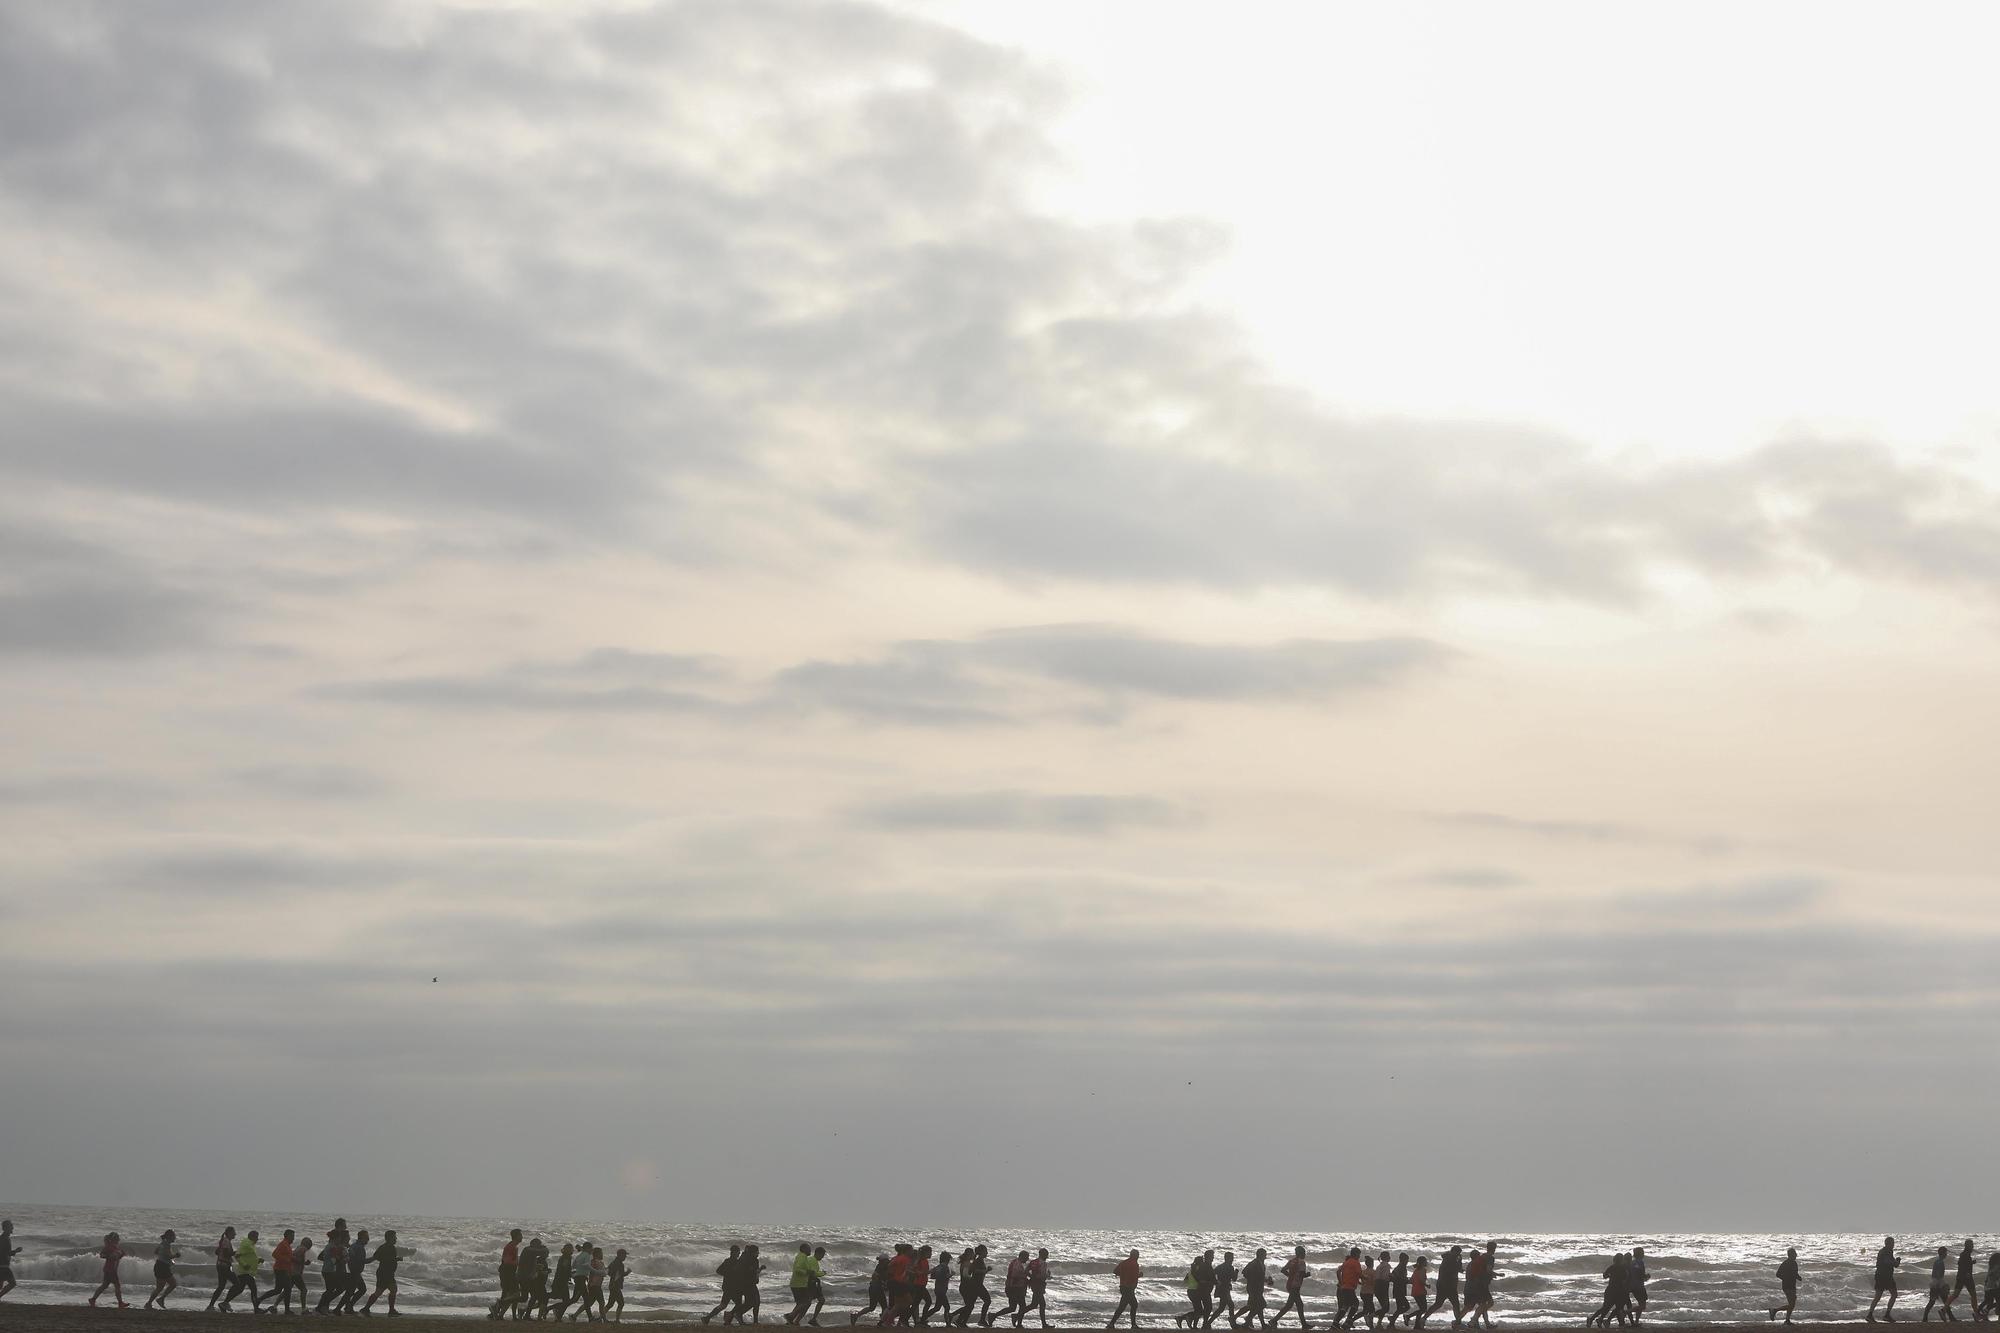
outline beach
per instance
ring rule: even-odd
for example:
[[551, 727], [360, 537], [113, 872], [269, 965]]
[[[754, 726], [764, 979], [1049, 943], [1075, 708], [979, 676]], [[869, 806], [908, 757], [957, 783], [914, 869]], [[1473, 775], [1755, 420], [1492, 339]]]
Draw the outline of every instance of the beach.
[[[132, 1310], [17, 1304], [0, 1300], [0, 1328], [9, 1333], [125, 1333], [136, 1325], [182, 1333], [226, 1333], [246, 1327], [268, 1327], [287, 1318], [283, 1315], [220, 1314], [195, 1310], [140, 1310], [135, 1300]], [[444, 1333], [465, 1328], [469, 1315], [430, 1315], [403, 1316], [395, 1326], [399, 1333]], [[683, 1311], [652, 1311], [625, 1321], [673, 1325], [699, 1324], [699, 1315]], [[1141, 1327], [1173, 1327], [1169, 1312], [1165, 1309], [1141, 1318]], [[1801, 1333], [1852, 1327], [1852, 1321], [1846, 1324], [1794, 1322], [1793, 1328]], [[1506, 1327], [1526, 1333], [1571, 1328], [1575, 1325], [1512, 1323]], [[1720, 1329], [1742, 1325], [1676, 1325], [1676, 1329]], [[847, 1327], [844, 1317], [822, 1320], [824, 1327]], [[1447, 1333], [1450, 1326], [1448, 1318], [1433, 1326], [1441, 1333]], [[1098, 1324], [1073, 1323], [1059, 1326], [1079, 1328], [1102, 1327]], [[780, 1317], [766, 1318], [762, 1324], [782, 1326]]]

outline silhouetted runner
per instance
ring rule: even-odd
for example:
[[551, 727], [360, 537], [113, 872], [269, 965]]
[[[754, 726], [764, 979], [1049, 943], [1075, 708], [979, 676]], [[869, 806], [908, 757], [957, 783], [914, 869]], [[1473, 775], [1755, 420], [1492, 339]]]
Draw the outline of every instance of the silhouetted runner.
[[1028, 1307], [1028, 1267], [1030, 1252], [1023, 1248], [1009, 1263], [1004, 1277], [1003, 1292], [1007, 1304], [996, 1318], [1010, 1319], [1014, 1327], [1021, 1327], [1023, 1317]]
[[1621, 1327], [1626, 1325], [1630, 1294], [1631, 1260], [1629, 1255], [1620, 1253], [1613, 1256], [1603, 1273], [1606, 1283], [1602, 1302], [1596, 1311], [1585, 1320], [1586, 1324], [1607, 1327], [1614, 1315]]
[[1400, 1251], [1390, 1277], [1390, 1286], [1394, 1307], [1388, 1322], [1391, 1329], [1401, 1320], [1410, 1314], [1409, 1293], [1410, 1278], [1409, 1273], [1409, 1257], [1406, 1251]]
[[1305, 1249], [1303, 1245], [1296, 1245], [1292, 1256], [1288, 1258], [1281, 1271], [1285, 1279], [1287, 1296], [1285, 1302], [1270, 1322], [1274, 1324], [1281, 1322], [1285, 1315], [1293, 1310], [1297, 1310], [1301, 1329], [1309, 1329], [1313, 1326], [1307, 1321], [1303, 1303], [1303, 1284], [1310, 1271], [1305, 1262]]
[[369, 1261], [369, 1246], [370, 1234], [365, 1228], [357, 1231], [353, 1241], [346, 1246], [346, 1282], [336, 1307], [336, 1314], [352, 1313], [356, 1303], [366, 1295], [366, 1266]]
[[1490, 1311], [1494, 1303], [1493, 1284], [1497, 1274], [1495, 1255], [1497, 1243], [1489, 1240], [1483, 1250], [1475, 1254], [1467, 1272], [1467, 1291], [1468, 1321], [1475, 1327], [1491, 1328]]
[[1980, 1312], [1980, 1307], [1976, 1282], [1976, 1259], [1973, 1240], [1969, 1238], [1964, 1241], [1956, 1266], [1956, 1275], [1950, 1299], [1953, 1303], [1962, 1291], [1967, 1297], [1967, 1308], [1976, 1318]]
[[1267, 1270], [1267, 1251], [1261, 1247], [1256, 1250], [1252, 1259], [1241, 1270], [1245, 1300], [1241, 1323], [1231, 1322], [1239, 1327], [1253, 1325], [1268, 1327], [1268, 1320], [1264, 1318], [1265, 1304], [1265, 1290], [1269, 1282]]
[[179, 1251], [175, 1244], [176, 1232], [169, 1228], [161, 1236], [154, 1249], [154, 1289], [142, 1308], [151, 1308], [157, 1303], [159, 1308], [165, 1309], [165, 1299], [178, 1285], [172, 1261], [178, 1257]]
[[[726, 1311], [734, 1295], [735, 1273], [742, 1251], [741, 1244], [732, 1244], [727, 1257], [719, 1263], [714, 1272], [721, 1282], [720, 1297], [717, 1304], [702, 1317], [702, 1322], [707, 1323]], [[558, 1281], [562, 1280], [562, 1264], [558, 1259]]]
[[315, 1314], [326, 1315], [331, 1305], [339, 1296], [345, 1285], [346, 1238], [344, 1220], [326, 1233], [326, 1243], [320, 1248], [320, 1262], [323, 1285], [322, 1295], [314, 1308]]
[[1895, 1237], [1886, 1237], [1883, 1247], [1876, 1253], [1874, 1280], [1874, 1296], [1866, 1316], [1867, 1322], [1874, 1322], [1876, 1309], [1885, 1293], [1888, 1297], [1888, 1304], [1884, 1314], [1888, 1322], [1894, 1322], [1893, 1309], [1898, 1293], [1895, 1274], [1901, 1260], [1895, 1253]]
[[1138, 1303], [1136, 1293], [1138, 1283], [1143, 1273], [1139, 1263], [1139, 1252], [1135, 1249], [1113, 1269], [1119, 1281], [1119, 1301], [1105, 1327], [1110, 1329], [1115, 1327], [1121, 1314], [1130, 1311], [1130, 1327], [1137, 1329]]
[[992, 1321], [990, 1312], [991, 1298], [985, 1284], [985, 1278], [988, 1271], [987, 1248], [982, 1242], [960, 1255], [960, 1288], [961, 1306], [955, 1321], [959, 1328], [968, 1327], [974, 1315], [975, 1304], [979, 1307], [978, 1318], [981, 1325], [990, 1327]]
[[1787, 1324], [1792, 1323], [1792, 1315], [1796, 1308], [1800, 1275], [1796, 1247], [1788, 1247], [1786, 1259], [1778, 1266], [1776, 1273], [1784, 1298], [1784, 1304], [1770, 1309], [1768, 1318], [1773, 1319], [1783, 1312]]
[[1233, 1288], [1237, 1272], [1232, 1251], [1224, 1250], [1221, 1262], [1211, 1264], [1212, 1284], [1210, 1298], [1210, 1311], [1204, 1323], [1204, 1328], [1211, 1328], [1218, 1317], [1224, 1318], [1232, 1328], [1236, 1326], [1236, 1309], [1233, 1298]]
[[1458, 1326], [1462, 1321], [1462, 1310], [1459, 1289], [1459, 1281], [1463, 1258], [1462, 1246], [1455, 1244], [1440, 1258], [1437, 1276], [1437, 1296], [1425, 1313], [1425, 1320], [1436, 1313], [1448, 1302], [1452, 1310], [1454, 1326]]
[[1951, 1308], [1952, 1296], [1949, 1250], [1948, 1246], [1941, 1245], [1937, 1247], [1932, 1267], [1927, 1302], [1921, 1322], [1928, 1322], [1933, 1308], [1942, 1303], [1941, 1318], [1946, 1321], [1956, 1321]]
[[888, 1254], [880, 1254], [870, 1278], [867, 1290], [867, 1303], [858, 1311], [850, 1313], [850, 1325], [857, 1323], [861, 1317], [878, 1310], [887, 1311], [889, 1304], [888, 1280], [892, 1257]]
[[1040, 1327], [1048, 1328], [1046, 1289], [1050, 1276], [1048, 1250], [1044, 1247], [1038, 1249], [1035, 1258], [1030, 1261], [1028, 1273], [1030, 1298], [1027, 1312], [1038, 1313]]
[[949, 1286], [953, 1275], [952, 1258], [948, 1249], [941, 1249], [937, 1252], [931, 1274], [932, 1291], [919, 1321], [927, 1324], [932, 1316], [942, 1313], [947, 1324], [951, 1322], [951, 1310], [949, 1298]]
[[630, 1271], [627, 1250], [619, 1247], [607, 1268], [608, 1299], [599, 1307], [608, 1319], [614, 1309], [617, 1313], [617, 1320], [621, 1323], [624, 1306], [623, 1284]]
[[13, 1257], [22, 1252], [22, 1247], [14, 1245], [14, 1225], [11, 1219], [0, 1219], [0, 1298], [4, 1296], [18, 1285], [13, 1270]]
[[1411, 1277], [1412, 1304], [1411, 1326], [1420, 1330], [1427, 1321], [1428, 1313], [1426, 1302], [1429, 1286], [1429, 1258], [1427, 1254], [1420, 1254], [1413, 1267]]
[[376, 1268], [375, 1287], [361, 1308], [363, 1314], [371, 1313], [374, 1301], [386, 1293], [388, 1297], [386, 1308], [387, 1314], [392, 1317], [398, 1316], [396, 1301], [398, 1292], [397, 1271], [400, 1262], [396, 1230], [390, 1229], [384, 1231], [383, 1241], [369, 1258]]
[[1189, 1311], [1175, 1317], [1175, 1324], [1185, 1328], [1199, 1326], [1206, 1327], [1213, 1308], [1212, 1297], [1214, 1251], [1211, 1249], [1192, 1257], [1184, 1282], [1190, 1305]]
[[226, 1226], [213, 1250], [217, 1279], [216, 1285], [205, 1309], [214, 1309], [223, 1297], [233, 1276], [236, 1244], [236, 1229], [232, 1226]]
[[1645, 1253], [1642, 1247], [1635, 1247], [1631, 1253], [1630, 1298], [1633, 1319], [1636, 1323], [1643, 1317], [1648, 1298]]

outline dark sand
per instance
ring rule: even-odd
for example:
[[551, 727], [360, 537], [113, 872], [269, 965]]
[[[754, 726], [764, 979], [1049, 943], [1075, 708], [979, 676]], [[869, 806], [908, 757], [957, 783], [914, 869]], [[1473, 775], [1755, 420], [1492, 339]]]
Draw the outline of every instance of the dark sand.
[[[243, 1311], [227, 1316], [195, 1309], [142, 1310], [144, 1292], [126, 1309], [22, 1304], [0, 1300], [0, 1333], [127, 1333], [139, 1327], [164, 1329], [177, 1333], [238, 1333], [259, 1329], [271, 1329], [284, 1322], [349, 1329], [364, 1327], [378, 1331], [385, 1315], [334, 1320], [278, 1314], [251, 1315]], [[404, 1315], [387, 1326], [396, 1333], [466, 1333], [468, 1321], [478, 1316], [413, 1315]], [[658, 1310], [628, 1315], [626, 1322], [682, 1324], [699, 1324], [698, 1314]], [[1698, 1333], [1725, 1328], [1739, 1331], [1746, 1327], [1783, 1328], [1782, 1324], [1750, 1320], [1735, 1325], [1646, 1325], [1670, 1333]], [[1579, 1324], [1548, 1325], [1503, 1324], [1504, 1333], [1574, 1333]], [[1811, 1324], [1800, 1321], [1791, 1326], [1800, 1333], [1854, 1333], [1856, 1321], [1840, 1324]], [[1141, 1328], [1173, 1328], [1169, 1314], [1142, 1317]], [[773, 1316], [757, 1326], [783, 1330], [782, 1316]], [[849, 1327], [836, 1319], [825, 1319], [824, 1328]], [[1449, 1320], [1432, 1328], [1449, 1333]], [[1897, 1323], [1917, 1323], [1913, 1317]], [[860, 1327], [874, 1327], [872, 1320]]]

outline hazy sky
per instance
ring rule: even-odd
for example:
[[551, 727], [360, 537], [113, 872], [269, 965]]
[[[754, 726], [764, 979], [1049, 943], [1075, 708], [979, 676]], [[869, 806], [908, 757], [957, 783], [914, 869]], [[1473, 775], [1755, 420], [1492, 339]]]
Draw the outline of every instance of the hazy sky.
[[1981, 7], [874, 5], [47, 4], [0, 8], [0, 1188], [12, 1200], [719, 1220], [1316, 1227], [1935, 1229], [1978, 1224], [1966, 1172], [1991, 1161], [2000, 983], [1995, 667], [2000, 665], [2000, 191], [1991, 168], [1993, 10]]

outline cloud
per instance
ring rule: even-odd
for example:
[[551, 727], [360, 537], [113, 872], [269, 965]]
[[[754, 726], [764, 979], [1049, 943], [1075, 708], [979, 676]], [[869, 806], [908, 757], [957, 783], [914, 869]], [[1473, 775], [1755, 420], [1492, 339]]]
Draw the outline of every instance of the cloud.
[[1259, 644], [1218, 644], [1168, 638], [1118, 626], [1085, 624], [1008, 629], [967, 640], [930, 640], [899, 643], [879, 657], [843, 662], [812, 661], [787, 669], [775, 679], [776, 697], [865, 718], [937, 724], [990, 723], [1019, 713], [1002, 702], [1032, 686], [1055, 691], [1049, 707], [1078, 718], [1109, 721], [1130, 704], [1150, 699], [1189, 702], [1321, 702], [1350, 693], [1392, 687], [1442, 667], [1456, 655], [1441, 645], [1415, 638], [1343, 640], [1301, 639]]
[[1172, 802], [1140, 795], [1051, 794], [1006, 790], [948, 794], [906, 796], [867, 803], [850, 811], [850, 819], [865, 827], [914, 832], [1021, 832], [1087, 836], [1103, 836], [1129, 827], [1176, 827], [1189, 823], [1190, 812]]
[[197, 647], [211, 641], [218, 604], [216, 598], [161, 581], [129, 558], [109, 548], [82, 541], [38, 523], [23, 523], [0, 516], [0, 655], [67, 657], [129, 657]]
[[402, 677], [333, 683], [315, 688], [314, 695], [327, 700], [381, 703], [436, 710], [503, 710], [556, 713], [720, 713], [729, 706], [722, 700], [686, 686], [713, 684], [721, 668], [707, 657], [603, 648], [567, 662], [530, 661], [513, 663], [488, 673]]
[[1171, 639], [1108, 624], [1010, 628], [963, 640], [915, 640], [896, 643], [875, 657], [841, 661], [811, 660], [782, 669], [754, 688], [739, 689], [725, 666], [711, 658], [602, 648], [571, 662], [517, 662], [486, 673], [412, 676], [325, 684], [313, 690], [320, 699], [440, 709], [575, 713], [685, 713], [752, 721], [797, 709], [824, 710], [864, 721], [915, 726], [989, 725], [1047, 719], [1109, 723], [1138, 701], [1299, 703], [1325, 701], [1350, 693], [1391, 687], [1446, 665], [1456, 654], [1441, 645], [1414, 638], [1343, 640], [1298, 639], [1261, 644], [1220, 644]]
[[172, 790], [165, 784], [146, 778], [114, 774], [90, 773], [62, 773], [0, 778], [0, 806], [87, 805], [113, 806], [148, 803], [168, 798]]
[[[11, 98], [0, 173], [18, 213], [0, 233], [0, 271], [31, 318], [34, 371], [0, 378], [0, 471], [21, 485], [73, 488], [243, 514], [313, 510], [532, 527], [556, 554], [614, 546], [668, 557], [806, 566], [874, 545], [1008, 579], [1323, 588], [1390, 600], [1442, 590], [1638, 605], [1664, 566], [1752, 584], [1804, 563], [1864, 578], [1992, 588], [2000, 571], [2000, 499], [1969, 475], [1855, 442], [1787, 441], [1739, 460], [1646, 466], [1504, 422], [1355, 418], [1271, 381], [1228, 321], [1190, 312], [1179, 293], [1218, 241], [1199, 219], [1092, 225], [1050, 217], [1033, 204], [1063, 88], [1033, 61], [940, 26], [863, 6], [759, 3], [571, 13], [354, 4], [279, 15], [235, 3], [164, 14], [91, 8], [9, 13], [0, 72]], [[86, 650], [172, 640], [171, 626], [111, 600], [27, 637]], [[64, 276], [82, 268], [118, 273], [117, 302]], [[38, 262], [59, 230], [68, 263]], [[42, 602], [12, 618], [54, 619]]]
[[1788, 875], [1734, 883], [1628, 893], [1617, 898], [1618, 907], [1641, 915], [1679, 920], [1694, 919], [1721, 920], [1793, 916], [1824, 901], [1831, 885], [1815, 876]]
[[1527, 818], [1489, 811], [1436, 812], [1425, 816], [1430, 822], [1467, 829], [1492, 831], [1560, 841], [1681, 847], [1705, 854], [1727, 854], [1739, 849], [1739, 840], [1717, 835], [1682, 835], [1611, 821]]
[[385, 794], [391, 787], [381, 776], [367, 770], [344, 764], [316, 764], [272, 763], [256, 765], [232, 771], [227, 777], [236, 785], [255, 793], [311, 800], [350, 800]]

